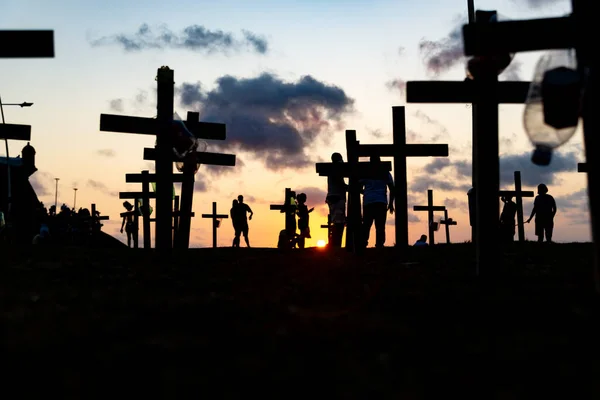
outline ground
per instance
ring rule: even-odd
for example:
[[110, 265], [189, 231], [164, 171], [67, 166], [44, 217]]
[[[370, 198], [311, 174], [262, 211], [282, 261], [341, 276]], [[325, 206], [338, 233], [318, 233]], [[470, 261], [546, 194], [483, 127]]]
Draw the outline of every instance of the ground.
[[165, 259], [143, 250], [115, 249], [1, 249], [0, 291], [3, 367], [1, 392], [4, 398], [57, 395], [61, 398], [177, 398], [189, 393], [210, 398], [272, 397], [283, 398], [448, 398], [504, 399], [561, 397], [574, 399], [599, 398], [598, 318], [600, 313], [592, 282], [591, 244], [527, 244], [504, 250], [493, 275], [483, 267], [484, 277], [475, 276], [473, 249], [470, 244], [416, 248], [401, 253], [393, 248], [368, 250], [363, 256], [313, 249], [285, 252], [268, 249], [197, 249]]

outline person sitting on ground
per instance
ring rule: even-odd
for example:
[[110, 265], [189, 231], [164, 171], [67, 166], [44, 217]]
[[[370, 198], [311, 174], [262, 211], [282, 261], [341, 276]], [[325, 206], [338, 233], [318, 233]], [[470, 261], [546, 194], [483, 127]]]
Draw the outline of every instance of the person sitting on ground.
[[414, 246], [417, 247], [424, 246], [428, 246], [427, 240], [427, 236], [425, 235], [421, 235], [420, 239], [415, 242]]
[[298, 229], [300, 230], [300, 234], [296, 240], [299, 248], [305, 248], [305, 238], [311, 238], [309, 224], [309, 215], [314, 209], [313, 207], [309, 210], [306, 204], [307, 197], [305, 193], [301, 193], [297, 196], [298, 206], [297, 212], [298, 216]]

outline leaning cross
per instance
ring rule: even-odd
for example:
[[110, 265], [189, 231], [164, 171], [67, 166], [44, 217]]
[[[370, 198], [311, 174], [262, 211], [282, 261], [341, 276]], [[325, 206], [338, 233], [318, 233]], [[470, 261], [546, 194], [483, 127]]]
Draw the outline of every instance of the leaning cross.
[[427, 206], [414, 206], [413, 209], [415, 211], [428, 211], [429, 240], [430, 246], [435, 244], [434, 234], [435, 232], [434, 225], [434, 211], [443, 211], [447, 210], [445, 206], [433, 206], [433, 190], [428, 190], [428, 202]]
[[226, 219], [230, 217], [226, 214], [217, 214], [217, 203], [213, 201], [212, 206], [212, 214], [202, 214], [202, 218], [212, 218], [212, 228], [213, 244], [213, 248], [217, 248], [217, 230], [220, 226], [220, 222], [219, 219]]
[[521, 178], [520, 171], [514, 171], [515, 191], [499, 191], [498, 195], [502, 197], [507, 196], [516, 197], [517, 213], [518, 234], [520, 243], [525, 241], [524, 225], [523, 204], [522, 198], [526, 197], [534, 197], [534, 191], [522, 191]]
[[[183, 162], [183, 178], [181, 190], [181, 195], [179, 227], [175, 236], [175, 247], [185, 249], [189, 247], [189, 240], [191, 225], [191, 217], [193, 200], [195, 173], [198, 164], [225, 166], [235, 166], [236, 162], [236, 156], [231, 154], [227, 154], [204, 152], [195, 152], [190, 154], [183, 160], [178, 159], [173, 155], [172, 162]], [[225, 124], [199, 122], [199, 112], [188, 112], [185, 125], [195, 138], [200, 139], [225, 140], [226, 136]], [[157, 154], [156, 149], [150, 148], [144, 148], [144, 160], [156, 160]]]
[[444, 219], [440, 221], [440, 224], [445, 225], [446, 237], [446, 243], [448, 244], [452, 243], [450, 241], [450, 231], [449, 227], [452, 226], [456, 226], [457, 224], [458, 223], [451, 218], [448, 218], [448, 209], [444, 210]]
[[275, 210], [285, 214], [285, 230], [288, 235], [292, 235], [295, 231], [294, 227], [292, 224], [292, 217], [295, 218], [295, 213], [297, 208], [295, 204], [291, 204], [291, 199], [295, 196], [295, 192], [289, 188], [285, 188], [285, 199], [283, 205], [270, 205], [270, 210]]
[[386, 179], [392, 168], [392, 163], [388, 161], [382, 162], [376, 164], [369, 162], [359, 162], [359, 158], [358, 151], [360, 144], [356, 139], [356, 130], [346, 130], [347, 162], [333, 163], [316, 163], [316, 172], [321, 176], [336, 176], [345, 178], [349, 178], [348, 218], [346, 236], [346, 248], [350, 251], [360, 252], [364, 246], [361, 240], [361, 213], [360, 188], [359, 179]]
[[406, 144], [405, 106], [392, 107], [393, 123], [393, 144], [360, 144], [358, 147], [359, 156], [364, 157], [372, 156], [389, 157], [393, 157], [394, 180], [396, 209], [395, 212], [395, 237], [397, 246], [409, 246], [408, 229], [408, 214], [407, 195], [408, 191], [407, 180], [407, 172], [406, 157], [448, 157], [448, 144]]

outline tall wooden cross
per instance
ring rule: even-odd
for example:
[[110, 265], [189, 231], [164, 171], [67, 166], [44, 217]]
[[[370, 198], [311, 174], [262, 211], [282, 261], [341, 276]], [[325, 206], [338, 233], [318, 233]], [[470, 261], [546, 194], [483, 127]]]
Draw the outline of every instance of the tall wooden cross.
[[0, 49], [0, 58], [54, 58], [54, 31], [50, 30], [0, 30], [0, 41], [3, 45]]
[[285, 213], [285, 231], [290, 235], [295, 232], [294, 226], [291, 222], [295, 217], [295, 213], [297, 208], [296, 205], [290, 203], [292, 197], [295, 197], [295, 192], [290, 189], [292, 188], [285, 188], [284, 203], [275, 205], [270, 205], [270, 210], [280, 211], [280, 213]]
[[479, 56], [551, 49], [566, 49], [575, 48], [577, 53], [578, 70], [582, 75], [586, 75], [584, 93], [582, 101], [581, 114], [583, 121], [584, 141], [586, 154], [589, 204], [595, 255], [595, 263], [594, 274], [597, 292], [600, 292], [600, 225], [600, 173], [600, 161], [594, 156], [600, 147], [600, 134], [596, 120], [598, 97], [598, 78], [597, 49], [588, 39], [597, 35], [597, 22], [594, 16], [596, 3], [591, 0], [572, 0], [573, 13], [567, 17], [498, 22], [493, 24], [475, 24], [463, 27], [464, 47], [466, 56]]
[[321, 176], [337, 176], [349, 178], [349, 192], [347, 210], [346, 247], [348, 251], [361, 252], [365, 245], [362, 239], [362, 223], [361, 212], [360, 189], [359, 180], [367, 178], [386, 179], [392, 168], [391, 162], [386, 161], [375, 164], [370, 162], [359, 162], [359, 150], [360, 142], [356, 140], [356, 130], [346, 130], [347, 163], [316, 163], [316, 172]]
[[434, 206], [433, 201], [433, 190], [429, 189], [428, 192], [428, 202], [427, 206], [421, 206], [415, 205], [413, 208], [414, 211], [428, 211], [429, 240], [430, 245], [435, 245], [434, 233], [435, 235], [434, 222], [434, 211], [445, 211], [447, 207], [443, 206]]
[[522, 191], [521, 178], [520, 171], [514, 171], [515, 191], [499, 191], [498, 194], [501, 197], [508, 196], [515, 197], [516, 201], [517, 209], [517, 215], [518, 235], [520, 243], [525, 241], [524, 225], [523, 204], [523, 197], [534, 197], [534, 191]]
[[[183, 177], [181, 191], [181, 195], [179, 227], [176, 233], [175, 247], [185, 249], [189, 247], [189, 240], [191, 225], [191, 217], [193, 201], [195, 174], [198, 164], [225, 166], [235, 166], [236, 162], [236, 156], [231, 154], [226, 154], [206, 152], [197, 152], [189, 154], [183, 161], [172, 157], [173, 162], [183, 162]], [[225, 124], [208, 123], [199, 121], [199, 112], [188, 112], [185, 124], [189, 131], [198, 139], [225, 140], [226, 136]], [[156, 149], [150, 148], [144, 148], [144, 160], [156, 160], [157, 154]]]
[[370, 156], [393, 157], [393, 164], [396, 208], [395, 213], [395, 236], [396, 246], [409, 246], [408, 229], [408, 213], [407, 196], [408, 190], [406, 157], [448, 157], [448, 144], [406, 144], [405, 106], [392, 107], [393, 144], [360, 144], [358, 147], [359, 156], [366, 157]]
[[589, 173], [587, 163], [578, 163], [577, 168], [577, 172], [582, 173]]
[[213, 248], [217, 248], [217, 230], [220, 226], [220, 219], [226, 219], [230, 217], [226, 214], [217, 214], [217, 203], [213, 201], [212, 206], [212, 214], [202, 214], [202, 218], [212, 218], [212, 228], [213, 244]]
[[[479, 275], [481, 265], [488, 265], [492, 268], [497, 259], [498, 232], [496, 223], [490, 221], [499, 221], [498, 199], [497, 194], [500, 188], [499, 181], [499, 144], [498, 121], [498, 104], [523, 104], [526, 100], [530, 84], [526, 82], [498, 82], [497, 71], [488, 71], [473, 81], [469, 80], [453, 82], [407, 82], [407, 103], [473, 103], [473, 134], [472, 138], [473, 148], [473, 184], [476, 200], [476, 214], [473, 240], [476, 246], [477, 271]], [[487, 25], [483, 22], [475, 22], [472, 26]]]
[[[148, 118], [102, 114], [100, 118], [100, 131], [155, 135], [157, 139], [153, 158], [156, 162], [156, 248], [160, 251], [169, 251], [172, 247], [172, 221], [173, 201], [171, 189], [173, 184], [173, 164], [174, 159], [172, 134], [173, 130], [174, 98], [174, 71], [167, 67], [160, 67], [157, 72], [157, 118]], [[221, 124], [204, 123], [196, 121], [192, 124], [186, 125], [189, 131], [197, 137], [211, 138], [216, 137], [225, 137], [225, 126]]]
[[450, 226], [456, 226], [457, 224], [458, 223], [451, 218], [448, 218], [448, 209], [444, 210], [444, 219], [440, 221], [440, 224], [445, 225], [446, 237], [446, 243], [450, 244], [451, 243], [450, 238]]

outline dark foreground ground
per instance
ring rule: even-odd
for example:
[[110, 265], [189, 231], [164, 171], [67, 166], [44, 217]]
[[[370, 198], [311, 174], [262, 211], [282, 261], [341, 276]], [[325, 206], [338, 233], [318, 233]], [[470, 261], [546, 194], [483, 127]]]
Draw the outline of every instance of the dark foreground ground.
[[29, 397], [34, 394], [48, 398], [177, 398], [191, 393], [195, 398], [351, 398], [355, 399], [402, 398], [512, 399], [529, 398], [600, 398], [598, 306], [592, 292], [590, 244], [551, 245], [540, 248], [534, 243], [506, 251], [501, 261], [501, 272], [487, 283], [475, 277], [471, 245], [442, 246], [399, 254], [395, 249], [369, 250], [361, 259], [343, 252], [329, 253], [314, 249], [289, 253], [257, 249], [199, 249], [176, 255], [167, 262], [143, 251], [84, 249], [43, 249], [34, 255], [21, 249], [1, 249], [0, 271], [1, 351], [0, 397], [8, 399]]

